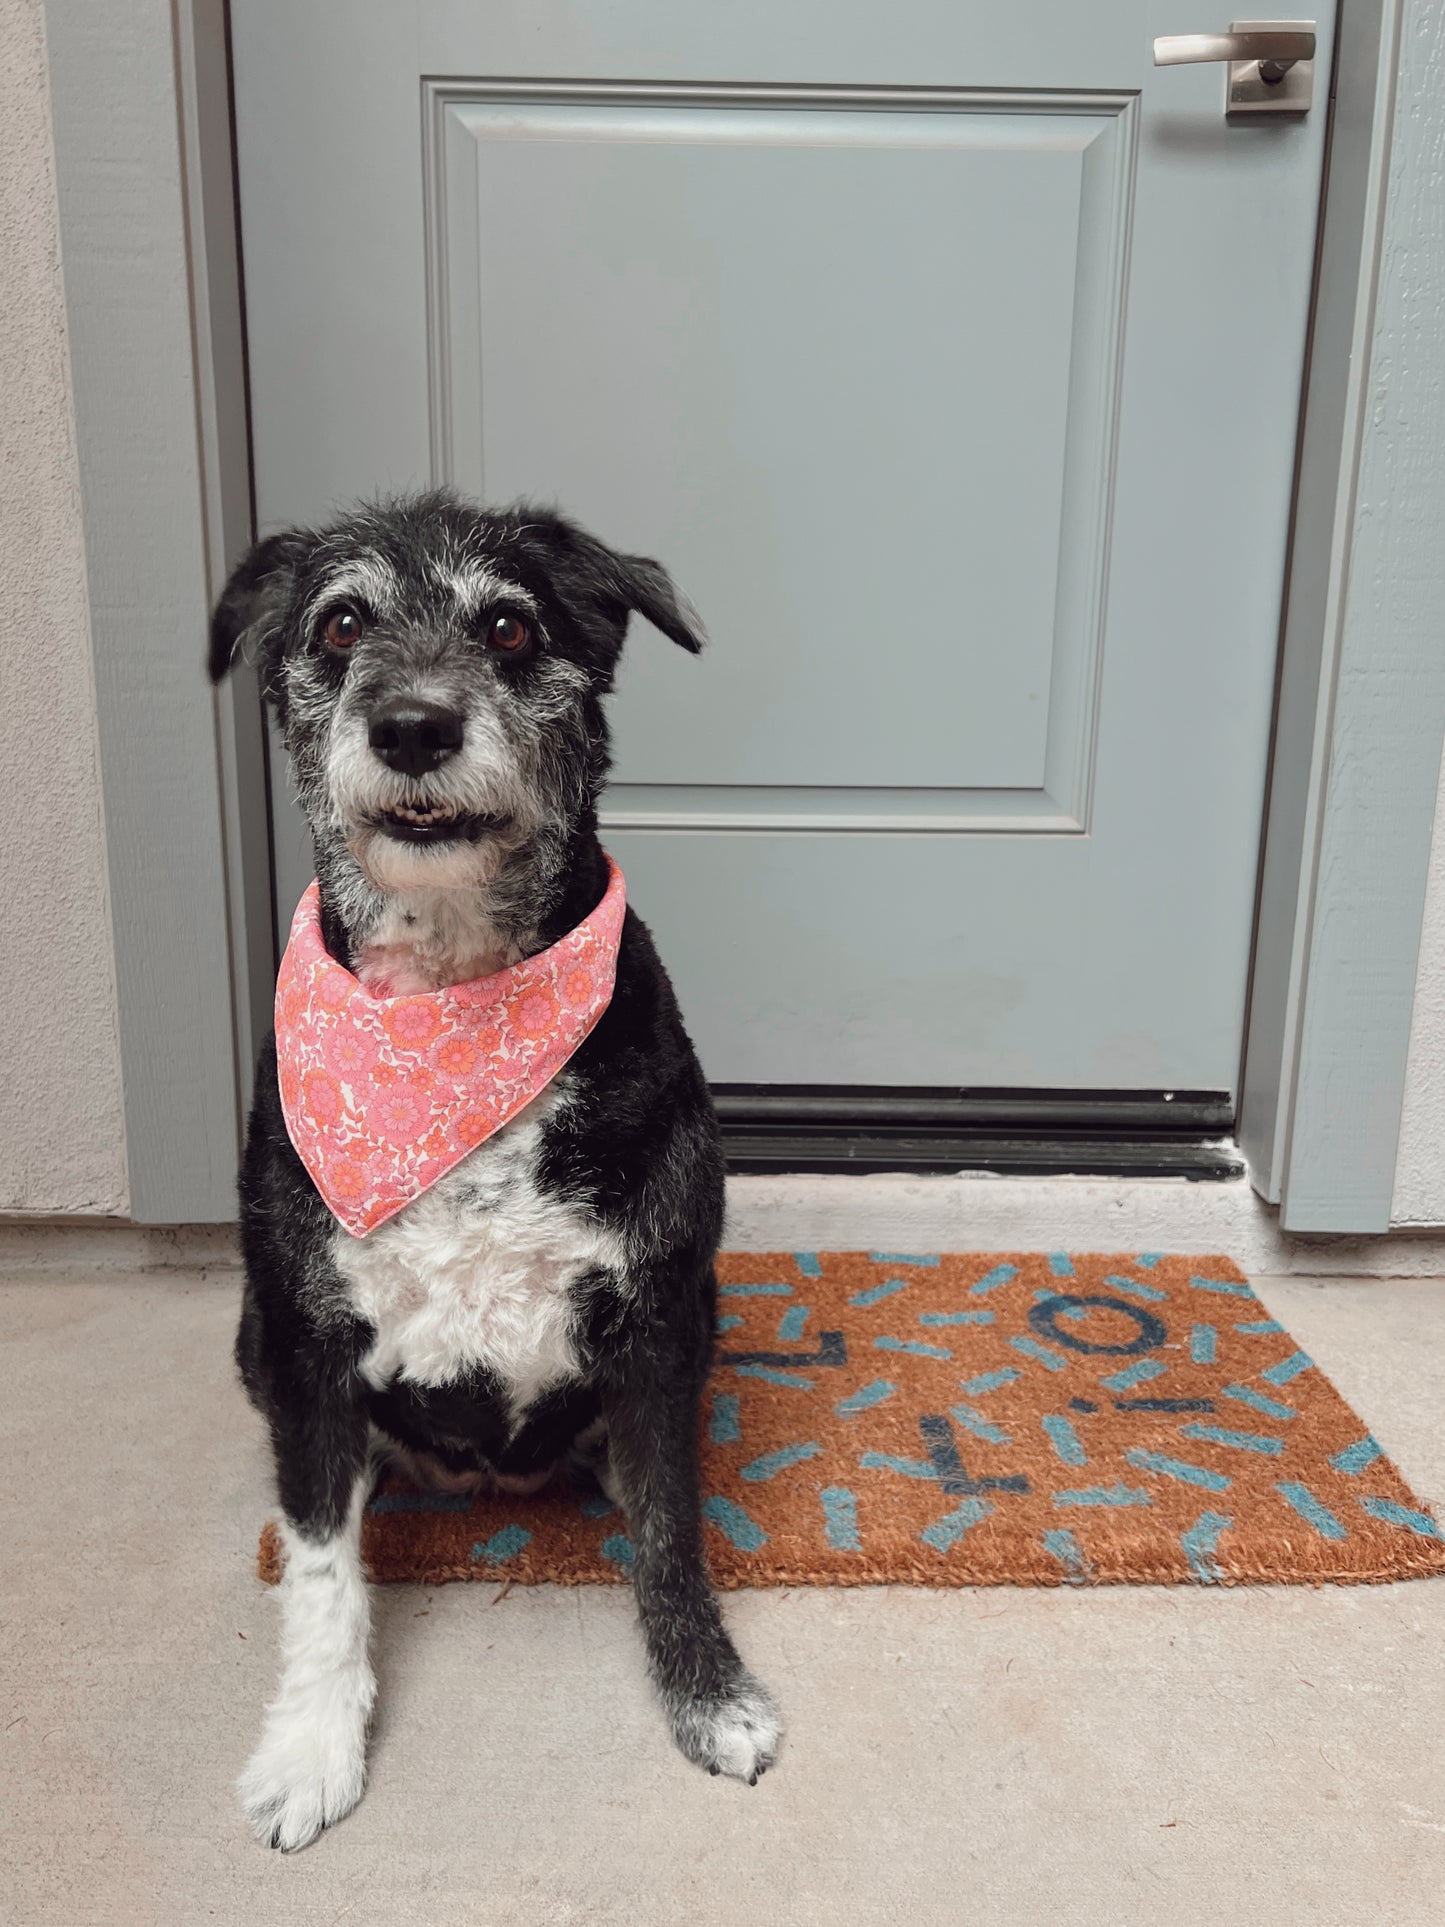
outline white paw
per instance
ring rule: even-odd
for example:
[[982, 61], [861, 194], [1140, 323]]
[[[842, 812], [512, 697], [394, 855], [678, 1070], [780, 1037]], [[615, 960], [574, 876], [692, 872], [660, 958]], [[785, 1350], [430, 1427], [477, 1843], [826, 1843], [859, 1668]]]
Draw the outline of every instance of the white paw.
[[259, 1839], [286, 1852], [306, 1846], [327, 1826], [339, 1821], [356, 1805], [364, 1789], [366, 1773], [365, 1745], [367, 1724], [375, 1688], [368, 1670], [310, 1684], [306, 1690], [281, 1697], [268, 1711], [261, 1741], [237, 1785], [249, 1823]]
[[724, 1699], [693, 1701], [675, 1711], [672, 1728], [682, 1752], [712, 1773], [738, 1778], [752, 1785], [774, 1761], [781, 1732], [781, 1720], [775, 1703], [765, 1687], [745, 1672]]

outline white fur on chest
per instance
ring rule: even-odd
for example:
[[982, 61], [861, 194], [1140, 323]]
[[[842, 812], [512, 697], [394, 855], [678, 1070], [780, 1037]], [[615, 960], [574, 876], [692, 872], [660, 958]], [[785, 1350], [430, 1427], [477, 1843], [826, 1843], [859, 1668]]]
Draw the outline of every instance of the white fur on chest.
[[577, 1375], [572, 1286], [583, 1273], [599, 1268], [620, 1274], [623, 1262], [622, 1243], [584, 1207], [542, 1194], [534, 1178], [546, 1114], [566, 1095], [560, 1079], [511, 1124], [482, 1145], [402, 1212], [361, 1241], [338, 1229], [332, 1250], [354, 1311], [376, 1329], [376, 1339], [360, 1366], [367, 1381], [380, 1390], [397, 1377], [424, 1386], [441, 1386], [478, 1367], [488, 1368], [506, 1387], [514, 1421], [544, 1392]]

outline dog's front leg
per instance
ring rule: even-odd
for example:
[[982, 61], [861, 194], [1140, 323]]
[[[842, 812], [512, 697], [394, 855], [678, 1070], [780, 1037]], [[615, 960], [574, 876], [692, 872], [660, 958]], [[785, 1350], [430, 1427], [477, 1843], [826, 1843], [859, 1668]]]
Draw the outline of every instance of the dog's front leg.
[[238, 1784], [243, 1806], [257, 1837], [282, 1850], [300, 1849], [353, 1808], [364, 1790], [367, 1728], [376, 1690], [368, 1652], [369, 1600], [359, 1547], [361, 1518], [369, 1487], [366, 1419], [360, 1411], [344, 1407], [322, 1415], [310, 1413], [300, 1425], [272, 1424], [284, 1516], [281, 1531], [286, 1563], [280, 1586], [283, 1670], [278, 1695], [268, 1708], [261, 1740]]
[[606, 1400], [611, 1478], [629, 1521], [634, 1551], [633, 1580], [652, 1675], [663, 1701], [675, 1742], [686, 1757], [711, 1771], [753, 1782], [773, 1762], [782, 1726], [772, 1696], [746, 1669], [722, 1623], [706, 1571], [702, 1544], [697, 1463], [698, 1388], [665, 1383], [665, 1374], [634, 1366]]

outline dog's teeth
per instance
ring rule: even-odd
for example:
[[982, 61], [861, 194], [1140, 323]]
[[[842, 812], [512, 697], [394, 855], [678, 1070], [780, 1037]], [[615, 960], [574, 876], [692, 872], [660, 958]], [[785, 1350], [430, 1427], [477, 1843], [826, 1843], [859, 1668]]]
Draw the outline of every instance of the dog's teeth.
[[418, 828], [428, 828], [442, 826], [455, 822], [460, 814], [457, 809], [445, 805], [427, 806], [416, 806], [408, 804], [398, 804], [386, 807], [385, 814], [390, 820]]

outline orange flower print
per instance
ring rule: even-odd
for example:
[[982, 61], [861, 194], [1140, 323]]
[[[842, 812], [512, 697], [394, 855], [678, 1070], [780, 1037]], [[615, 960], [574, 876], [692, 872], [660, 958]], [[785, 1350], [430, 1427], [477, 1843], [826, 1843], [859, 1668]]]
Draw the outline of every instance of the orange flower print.
[[596, 984], [592, 971], [587, 965], [578, 963], [563, 972], [561, 984], [563, 995], [571, 1006], [577, 1008], [589, 1006], [595, 996]]
[[552, 1029], [558, 1019], [558, 1008], [556, 999], [547, 987], [539, 985], [522, 996], [515, 1009], [516, 1028], [525, 1036], [534, 1038], [544, 1036]]
[[327, 1174], [331, 1191], [335, 1196], [348, 1201], [358, 1199], [364, 1195], [368, 1187], [366, 1169], [352, 1160], [338, 1159], [328, 1163]]
[[395, 1142], [410, 1142], [422, 1133], [430, 1119], [430, 1108], [423, 1096], [402, 1082], [371, 1095], [366, 1107], [367, 1122], [378, 1135]]
[[404, 1048], [421, 1049], [431, 1044], [442, 1030], [442, 1020], [433, 1000], [427, 997], [408, 997], [398, 1000], [383, 1019], [387, 1031], [394, 1043]]
[[496, 1127], [495, 1117], [489, 1112], [480, 1110], [467, 1113], [457, 1119], [453, 1127], [457, 1141], [471, 1148], [486, 1139]]
[[434, 1060], [439, 1070], [452, 1077], [461, 1078], [470, 1075], [481, 1061], [482, 1052], [477, 1042], [473, 1038], [463, 1035], [454, 1035], [446, 1039], [437, 1047]]
[[296, 1110], [301, 1092], [301, 1079], [296, 1069], [289, 1065], [283, 1065], [279, 1072], [279, 1086], [283, 1104], [288, 1111]]
[[328, 1028], [323, 1038], [323, 1055], [328, 1068], [339, 1077], [348, 1081], [364, 1076], [377, 1062], [380, 1046], [371, 1036], [350, 1024]]
[[385, 1062], [378, 1062], [371, 1071], [371, 1082], [378, 1086], [386, 1086], [396, 1083], [402, 1074], [395, 1065]]
[[304, 1106], [314, 1121], [323, 1126], [335, 1123], [343, 1112], [343, 1098], [341, 1089], [335, 1078], [319, 1068], [305, 1072], [302, 1081]]

